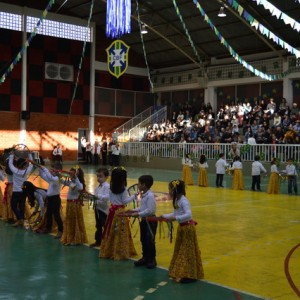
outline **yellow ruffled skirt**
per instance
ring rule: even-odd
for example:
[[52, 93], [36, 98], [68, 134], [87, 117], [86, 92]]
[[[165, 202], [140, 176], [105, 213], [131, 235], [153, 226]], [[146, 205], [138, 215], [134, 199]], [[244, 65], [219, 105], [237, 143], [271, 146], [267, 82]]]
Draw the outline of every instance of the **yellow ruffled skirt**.
[[208, 177], [206, 168], [201, 168], [199, 169], [198, 182], [198, 186], [204, 187], [208, 187]]
[[185, 185], [194, 185], [193, 177], [192, 174], [191, 167], [187, 165], [183, 165], [182, 176], [182, 180], [184, 181]]
[[[134, 245], [132, 237], [130, 228], [129, 219], [125, 217], [118, 217], [118, 213], [124, 212], [125, 208], [119, 208], [115, 210], [113, 220], [112, 220], [110, 232], [102, 238], [99, 257], [102, 258], [107, 258], [116, 260], [120, 260], [127, 259], [133, 256], [137, 255]], [[108, 214], [107, 221], [109, 218]]]
[[269, 183], [267, 189], [267, 193], [270, 194], [279, 194], [280, 187], [279, 180], [279, 174], [274, 172], [272, 172], [270, 176]]
[[176, 280], [184, 278], [195, 279], [200, 279], [204, 278], [204, 273], [202, 264], [201, 255], [198, 243], [196, 232], [195, 225], [189, 224], [190, 225], [182, 226], [178, 225], [175, 246], [173, 256], [169, 268], [169, 275]]
[[13, 185], [8, 183], [6, 183], [3, 197], [1, 201], [2, 203], [3, 201], [3, 210], [2, 217], [4, 221], [8, 222], [16, 221], [16, 218], [12, 210], [11, 205], [11, 201]]
[[64, 222], [64, 229], [63, 234], [61, 239], [61, 243], [65, 245], [70, 245], [68, 244], [76, 245], [83, 244], [88, 242], [83, 216], [82, 207], [80, 202], [78, 200], [77, 202], [67, 201], [66, 210], [66, 214]]
[[244, 181], [243, 174], [241, 169], [236, 169], [233, 171], [232, 184], [232, 189], [237, 190], [244, 190]]

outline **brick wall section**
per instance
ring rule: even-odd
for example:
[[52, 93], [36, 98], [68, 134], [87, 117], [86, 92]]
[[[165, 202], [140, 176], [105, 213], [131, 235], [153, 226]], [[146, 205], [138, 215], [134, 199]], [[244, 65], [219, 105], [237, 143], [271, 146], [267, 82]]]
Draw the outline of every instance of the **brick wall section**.
[[[76, 115], [63, 115], [40, 113], [31, 113], [30, 120], [26, 121], [26, 129], [27, 133], [26, 138], [26, 144], [31, 151], [35, 150], [39, 151], [41, 156], [45, 158], [50, 158], [54, 146], [58, 143], [62, 145], [64, 160], [77, 160], [78, 140], [78, 128], [89, 128], [89, 121], [88, 116]], [[20, 143], [20, 113], [16, 112], [0, 112], [0, 149], [2, 150], [10, 147], [16, 144]], [[97, 139], [101, 140], [102, 136], [107, 134], [109, 137], [114, 129], [128, 120], [126, 118], [108, 117], [95, 117], [95, 134]]]

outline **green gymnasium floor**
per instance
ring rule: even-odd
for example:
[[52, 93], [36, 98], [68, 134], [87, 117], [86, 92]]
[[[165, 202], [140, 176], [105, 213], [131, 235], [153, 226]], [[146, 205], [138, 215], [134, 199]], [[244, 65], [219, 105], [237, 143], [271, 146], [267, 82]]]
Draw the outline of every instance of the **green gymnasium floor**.
[[259, 298], [203, 281], [191, 284], [178, 284], [169, 279], [165, 268], [159, 268], [152, 270], [134, 267], [132, 261], [113, 261], [98, 258], [98, 250], [89, 248], [85, 246], [67, 247], [62, 246], [59, 242], [48, 235], [38, 235], [26, 230], [17, 229], [0, 222], [0, 233], [2, 239], [0, 261], [0, 299], [10, 300], [33, 299], [136, 299], [171, 299], [175, 300], [184, 298], [210, 300], [229, 300], [233, 299], [254, 300]]
[[[205, 280], [190, 284], [178, 284], [169, 279], [167, 270], [175, 243], [170, 243], [163, 229], [156, 237], [158, 269], [153, 270], [134, 268], [131, 260], [118, 262], [98, 258], [98, 249], [92, 249], [86, 246], [64, 247], [50, 235], [38, 235], [29, 230], [14, 228], [0, 220], [0, 232], [2, 239], [0, 250], [0, 299], [97, 299], [168, 299], [177, 300], [185, 297], [189, 299], [220, 300], [274, 299], [285, 300], [300, 299], [300, 253], [299, 249], [300, 215], [300, 197], [283, 194], [277, 195], [249, 191], [250, 178], [246, 178], [246, 191], [231, 191], [231, 176], [225, 176], [224, 189], [214, 189], [215, 177], [212, 173], [209, 177], [210, 187], [206, 188], [191, 185], [186, 190], [192, 206], [193, 218], [198, 221], [197, 230], [205, 274]], [[160, 195], [167, 191], [167, 181], [181, 177], [181, 171], [157, 170], [128, 168], [128, 186], [137, 182], [137, 178], [143, 174], [152, 174], [155, 180], [152, 190]], [[83, 208], [89, 243], [94, 242], [94, 220], [93, 211], [86, 204]], [[84, 166], [88, 191], [93, 192], [96, 186], [95, 166]], [[172, 210], [171, 202], [161, 197], [157, 204], [157, 215]], [[141, 253], [137, 222], [134, 223], [132, 231], [137, 252]], [[31, 178], [37, 186], [46, 187], [45, 183], [33, 174]], [[266, 190], [268, 179], [262, 179], [262, 189]], [[286, 184], [282, 184], [282, 191], [286, 194]], [[66, 187], [62, 192], [62, 199], [65, 199]], [[194, 179], [197, 179], [197, 171], [194, 171]]]

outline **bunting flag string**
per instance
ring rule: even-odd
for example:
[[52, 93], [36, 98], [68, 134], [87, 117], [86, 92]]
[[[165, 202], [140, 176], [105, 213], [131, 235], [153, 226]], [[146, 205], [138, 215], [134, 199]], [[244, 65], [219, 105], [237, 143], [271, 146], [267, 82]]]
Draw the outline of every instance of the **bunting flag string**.
[[290, 71], [283, 72], [285, 73], [270, 75], [272, 74], [267, 74], [257, 69], [250, 64], [248, 63], [241, 57], [239, 55], [228, 43], [220, 33], [218, 29], [216, 28], [210, 19], [207, 15], [202, 7], [197, 0], [193, 0], [194, 3], [200, 12], [204, 19], [208, 24], [211, 28], [220, 41], [222, 45], [224, 45], [227, 49], [233, 58], [251, 72], [257, 76], [270, 81], [274, 80], [278, 80], [283, 78], [287, 76], [290, 72]]
[[268, 1], [266, 0], [251, 0], [257, 3], [257, 5], [263, 5], [266, 10], [269, 10], [272, 15], [277, 17], [277, 19], [279, 19], [283, 20], [285, 24], [289, 25], [295, 30], [298, 32], [300, 31], [300, 23], [295, 20], [283, 12]]
[[107, 0], [106, 24], [106, 36], [113, 38], [118, 38], [127, 33], [131, 33], [131, 0]]
[[200, 64], [203, 65], [203, 63], [198, 52], [192, 39], [187, 28], [185, 23], [181, 14], [178, 6], [176, 0], [173, 0], [173, 3], [176, 13], [180, 20], [186, 35], [187, 36], [191, 46]]
[[24, 44], [21, 49], [15, 57], [12, 62], [8, 67], [7, 69], [2, 75], [0, 79], [0, 84], [4, 83], [7, 77], [14, 68], [16, 64], [20, 61], [25, 50], [30, 44], [32, 40], [35, 36], [37, 34], [38, 28], [42, 25], [44, 18], [45, 20], [48, 13], [48, 12], [51, 8], [55, 2], [55, 0], [50, 0], [48, 4], [42, 14], [36, 25], [33, 30], [29, 36], [27, 40]]
[[94, 0], [92, 0], [90, 10], [89, 16], [86, 29], [86, 33], [82, 51], [79, 65], [77, 74], [76, 81], [70, 105], [69, 114], [71, 114], [72, 106], [75, 98], [79, 80], [79, 76], [82, 68], [82, 64], [85, 54], [86, 45], [87, 41], [87, 36], [89, 32], [90, 24], [91, 21], [94, 4]]
[[262, 34], [264, 35], [271, 40], [272, 40], [278, 45], [282, 48], [286, 50], [294, 55], [298, 58], [300, 57], [300, 51], [290, 45], [286, 42], [281, 39], [273, 33], [266, 28], [265, 26], [260, 23], [249, 13], [235, 0], [227, 0], [227, 1], [232, 7], [235, 10], [252, 26], [258, 31]]
[[140, 27], [142, 26], [141, 23], [139, 12], [138, 0], [136, 0], [136, 9], [138, 18], [138, 22], [140, 31], [140, 35], [142, 43], [143, 53], [145, 61], [145, 62], [147, 69], [148, 79], [151, 87], [151, 91], [153, 94], [153, 90], [154, 86], [153, 83], [151, 79], [151, 76], [146, 53], [144, 41], [142, 32], [141, 31], [142, 28]]

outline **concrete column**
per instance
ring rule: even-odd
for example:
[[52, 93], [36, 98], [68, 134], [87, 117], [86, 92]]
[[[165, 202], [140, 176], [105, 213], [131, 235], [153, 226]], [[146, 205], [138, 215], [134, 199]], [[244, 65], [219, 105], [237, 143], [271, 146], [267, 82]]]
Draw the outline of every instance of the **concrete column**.
[[206, 105], [209, 101], [210, 103], [214, 112], [215, 111], [217, 110], [217, 95], [215, 89], [215, 87], [208, 87], [204, 89], [204, 102]]
[[89, 139], [91, 143], [94, 143], [95, 139], [95, 133], [94, 135], [95, 126], [94, 122], [95, 118], [95, 58], [96, 38], [96, 27], [94, 23], [90, 23], [92, 24], [91, 28], [93, 36], [92, 35], [92, 40], [90, 50], [91, 48], [90, 63], [90, 105], [89, 126]]
[[[26, 22], [27, 14], [27, 10], [25, 6], [24, 8], [24, 12], [22, 18], [22, 44], [24, 48], [24, 51], [22, 55], [22, 64], [21, 85], [21, 111], [26, 111], [27, 107], [27, 48], [25, 47], [24, 46], [27, 40], [27, 26]], [[26, 120], [22, 120], [20, 116], [20, 143], [22, 144], [26, 144]]]
[[[288, 104], [291, 108], [291, 106], [293, 102], [293, 93], [292, 80], [287, 77], [286, 77], [284, 78], [283, 79], [283, 97], [286, 98]], [[283, 62], [283, 72], [285, 72], [289, 67], [288, 62], [287, 60]]]

